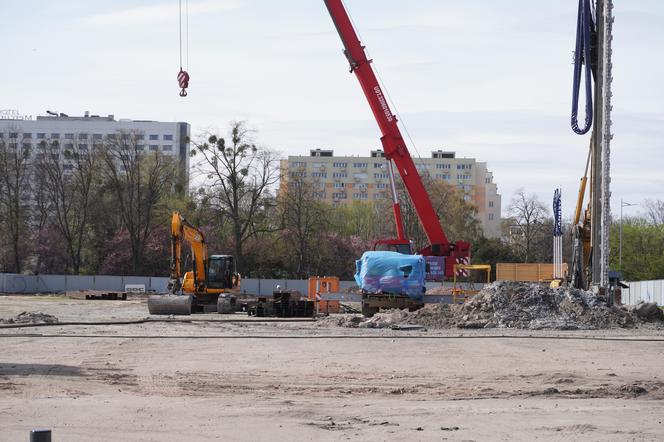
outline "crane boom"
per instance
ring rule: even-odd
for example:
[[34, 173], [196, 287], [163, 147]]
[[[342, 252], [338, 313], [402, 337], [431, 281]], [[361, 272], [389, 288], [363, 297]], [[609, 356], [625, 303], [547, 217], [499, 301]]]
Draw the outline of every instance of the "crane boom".
[[[397, 119], [391, 110], [362, 44], [359, 39], [348, 14], [341, 0], [324, 0], [344, 46], [344, 53], [350, 64], [350, 69], [356, 76], [373, 113], [382, 135], [381, 140], [386, 159], [394, 164], [403, 181], [430, 245], [419, 252], [425, 255], [463, 257], [468, 258], [471, 245], [464, 241], [458, 241], [454, 244], [450, 244], [421, 179], [397, 123]], [[453, 272], [454, 259], [446, 262], [446, 275], [451, 276]], [[401, 221], [397, 203], [395, 200], [395, 214], [397, 226], [400, 226]], [[400, 237], [403, 229], [399, 229]]]

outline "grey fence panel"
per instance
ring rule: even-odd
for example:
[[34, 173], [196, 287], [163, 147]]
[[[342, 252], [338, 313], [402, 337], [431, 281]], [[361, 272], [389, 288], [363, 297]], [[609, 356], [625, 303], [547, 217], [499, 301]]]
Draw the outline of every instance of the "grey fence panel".
[[79, 276], [69, 275], [65, 277], [65, 290], [68, 291], [91, 290], [92, 287], [94, 287], [94, 276]]
[[170, 278], [162, 277], [151, 277], [149, 278], [150, 282], [149, 287], [146, 289], [151, 290], [158, 292], [166, 292], [167, 290], [167, 286], [169, 279]]
[[257, 279], [242, 279], [241, 282], [241, 292], [247, 294], [255, 294], [259, 292], [259, 280]]
[[120, 276], [96, 275], [94, 283], [94, 290], [103, 291], [111, 291], [120, 292], [124, 291], [124, 287], [123, 278]]
[[37, 275], [35, 276], [27, 276], [24, 278], [29, 278], [31, 282], [28, 289], [24, 292], [26, 293], [60, 292], [66, 291], [66, 275]]
[[641, 301], [652, 302], [657, 302], [660, 306], [664, 305], [664, 280], [655, 280], [653, 281], [648, 281], [626, 282], [630, 289], [623, 289], [622, 294], [623, 303], [630, 305], [635, 305]]
[[308, 292], [308, 280], [286, 280], [285, 283], [285, 288], [288, 290], [296, 290], [303, 294], [303, 295], [307, 296]]

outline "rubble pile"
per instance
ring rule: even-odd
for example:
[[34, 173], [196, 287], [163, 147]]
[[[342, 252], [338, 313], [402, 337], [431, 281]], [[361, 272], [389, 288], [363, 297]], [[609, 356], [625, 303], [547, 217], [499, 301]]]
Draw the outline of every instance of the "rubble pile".
[[584, 329], [631, 328], [636, 325], [634, 315], [625, 308], [618, 306], [608, 306], [605, 300], [591, 292], [572, 288], [551, 288], [537, 284], [501, 281], [485, 287], [478, 295], [460, 307], [456, 314], [458, 328], [492, 328], [555, 329], [561, 330]]
[[4, 319], [0, 318], [0, 324], [26, 324], [49, 323], [59, 323], [58, 318], [52, 315], [39, 312], [23, 312], [12, 318]]
[[368, 319], [357, 316], [328, 318], [319, 325], [365, 328], [390, 328], [406, 324], [423, 326], [429, 328], [503, 328], [572, 330], [581, 329], [633, 328], [648, 321], [664, 327], [664, 312], [654, 303], [643, 303], [629, 308], [621, 306], [608, 306], [605, 299], [589, 291], [567, 288], [550, 288], [539, 284], [501, 281], [487, 286], [468, 302], [458, 305], [430, 304], [417, 311], [395, 310], [380, 312]]

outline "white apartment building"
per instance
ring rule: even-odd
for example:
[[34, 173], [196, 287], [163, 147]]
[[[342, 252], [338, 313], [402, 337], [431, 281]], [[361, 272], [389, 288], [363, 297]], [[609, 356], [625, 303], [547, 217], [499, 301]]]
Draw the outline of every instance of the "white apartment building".
[[[318, 188], [316, 194], [321, 199], [336, 206], [356, 201], [374, 201], [390, 197], [389, 178], [386, 161], [382, 150], [373, 150], [368, 157], [344, 156], [334, 156], [333, 150], [312, 149], [309, 156], [290, 156], [281, 162], [282, 176], [286, 180], [295, 177], [305, 178]], [[474, 204], [477, 209], [477, 215], [486, 238], [500, 238], [501, 197], [493, 178], [493, 173], [487, 169], [487, 164], [471, 158], [457, 158], [455, 152], [438, 150], [431, 153], [431, 158], [413, 158], [420, 175], [428, 174], [433, 180], [441, 180], [455, 186], [464, 193], [464, 198]]]
[[147, 120], [115, 119], [114, 115], [100, 116], [85, 112], [84, 116], [74, 117], [47, 111], [49, 115], [39, 116], [34, 119], [22, 117], [16, 111], [0, 113], [0, 138], [10, 146], [19, 147], [30, 152], [31, 156], [39, 155], [37, 146], [44, 140], [57, 140], [64, 150], [71, 150], [85, 152], [96, 144], [100, 143], [109, 136], [114, 136], [119, 132], [136, 134], [139, 143], [138, 147], [148, 152], [159, 151], [178, 160], [182, 175], [188, 182], [189, 170], [189, 150], [190, 124], [183, 122], [162, 122]]

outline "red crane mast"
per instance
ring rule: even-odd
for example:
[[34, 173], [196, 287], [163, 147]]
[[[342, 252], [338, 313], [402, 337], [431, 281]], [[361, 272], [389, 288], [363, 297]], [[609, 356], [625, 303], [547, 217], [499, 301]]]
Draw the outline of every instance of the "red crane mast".
[[404, 140], [397, 123], [397, 118], [392, 112], [368, 58], [344, 6], [342, 0], [324, 0], [344, 46], [344, 53], [350, 64], [350, 69], [356, 76], [373, 113], [382, 135], [381, 140], [385, 156], [388, 162], [394, 200], [393, 205], [398, 238], [391, 240], [383, 240], [379, 242], [395, 246], [410, 244], [405, 237], [401, 215], [392, 176], [392, 163], [395, 165], [403, 181], [430, 244], [418, 253], [427, 256], [445, 256], [453, 259], [446, 259], [445, 268], [445, 276], [449, 277], [453, 276], [455, 263], [469, 263], [470, 245], [467, 241], [457, 241], [453, 244], [448, 240]]

